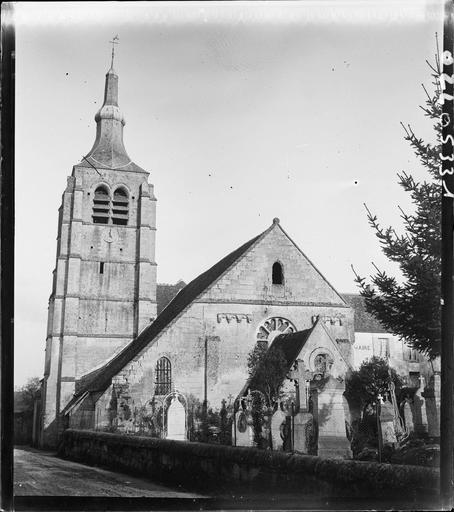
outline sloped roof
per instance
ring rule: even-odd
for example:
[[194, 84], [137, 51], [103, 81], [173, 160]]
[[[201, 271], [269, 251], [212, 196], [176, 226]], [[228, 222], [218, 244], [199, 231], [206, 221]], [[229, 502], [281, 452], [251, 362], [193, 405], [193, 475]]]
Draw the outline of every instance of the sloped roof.
[[282, 334], [276, 337], [269, 348], [281, 349], [287, 362], [288, 368], [289, 370], [303, 348], [313, 331], [318, 320], [311, 328], [304, 330], [286, 334]]
[[145, 173], [149, 174], [131, 160], [126, 151], [123, 140], [123, 128], [125, 124], [125, 119], [118, 105], [118, 76], [111, 66], [106, 75], [104, 93], [104, 100], [102, 106], [95, 115], [96, 127], [96, 139], [90, 151], [77, 166], [82, 167], [92, 167], [96, 169], [102, 168]]
[[180, 290], [186, 286], [186, 283], [180, 279], [176, 284], [172, 284], [158, 283], [156, 289], [157, 314], [158, 316], [169, 303], [170, 303]]
[[[275, 337], [270, 346], [267, 353], [271, 353], [272, 351], [281, 349], [287, 364], [287, 371], [289, 371], [298, 356], [305, 345], [318, 322], [318, 320], [312, 327], [308, 329], [287, 334], [282, 334]], [[244, 396], [248, 388], [255, 388], [255, 375], [252, 375], [247, 381], [240, 392], [238, 398]]]
[[371, 314], [367, 313], [364, 298], [358, 294], [342, 294], [344, 299], [354, 310], [354, 331], [360, 333], [360, 332], [369, 333], [384, 333], [388, 332], [382, 324]]
[[172, 301], [167, 305], [153, 323], [142, 331], [138, 336], [104, 366], [82, 377], [76, 384], [76, 392], [74, 396], [64, 409], [63, 413], [67, 411], [78, 397], [86, 391], [93, 392], [107, 389], [111, 382], [111, 379], [143, 349], [148, 345], [181, 313], [203, 292], [225, 272], [249, 249], [260, 239], [273, 228], [274, 223], [272, 226], [237, 249], [229, 254], [205, 272], [200, 275], [179, 291]]

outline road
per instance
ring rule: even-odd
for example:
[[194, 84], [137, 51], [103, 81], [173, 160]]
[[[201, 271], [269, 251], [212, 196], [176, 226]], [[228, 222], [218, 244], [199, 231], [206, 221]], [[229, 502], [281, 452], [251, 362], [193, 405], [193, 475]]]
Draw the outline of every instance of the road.
[[182, 499], [205, 498], [202, 495], [188, 492], [124, 474], [89, 466], [57, 458], [54, 453], [40, 451], [30, 448], [14, 448], [14, 496], [72, 496], [115, 497], [177, 498]]

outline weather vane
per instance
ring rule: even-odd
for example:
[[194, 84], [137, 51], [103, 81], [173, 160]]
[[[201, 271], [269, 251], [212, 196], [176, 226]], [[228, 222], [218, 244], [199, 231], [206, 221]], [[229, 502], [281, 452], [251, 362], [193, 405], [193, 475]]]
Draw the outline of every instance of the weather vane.
[[111, 66], [113, 69], [114, 53], [115, 44], [119, 44], [119, 38], [118, 34], [113, 37], [112, 41], [110, 41], [108, 42], [112, 44], [112, 51]]

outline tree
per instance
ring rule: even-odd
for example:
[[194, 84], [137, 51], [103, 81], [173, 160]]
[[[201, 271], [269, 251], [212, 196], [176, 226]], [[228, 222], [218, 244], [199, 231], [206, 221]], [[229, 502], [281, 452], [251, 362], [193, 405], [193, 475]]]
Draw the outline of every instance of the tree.
[[[360, 418], [352, 422], [350, 438], [352, 451], [355, 458], [360, 457], [364, 448], [371, 448], [375, 449], [378, 445], [378, 438], [376, 409], [375, 405], [378, 401], [378, 396], [386, 397], [390, 389], [390, 381], [394, 383], [396, 395], [399, 396], [402, 383], [401, 379], [394, 370], [390, 368], [386, 360], [376, 357], [370, 359], [363, 362], [358, 370], [350, 373], [346, 379], [346, 383], [345, 396], [350, 404], [359, 407], [361, 411]], [[366, 457], [371, 456], [371, 453], [366, 453]], [[377, 457], [377, 453], [372, 457], [373, 458]]]
[[252, 349], [248, 356], [248, 368], [250, 380], [249, 386], [251, 390], [257, 390], [264, 394], [266, 400], [266, 404], [269, 408], [276, 402], [280, 394], [280, 389], [288, 371], [287, 364], [283, 351], [280, 347], [271, 346], [269, 349], [265, 346], [259, 344]]
[[264, 440], [262, 436], [262, 426], [264, 419], [266, 408], [270, 411], [279, 397], [282, 385], [288, 371], [287, 364], [284, 354], [281, 348], [273, 345], [268, 349], [265, 345], [257, 344], [251, 351], [248, 356], [249, 383], [249, 387], [252, 393], [252, 412], [254, 440], [259, 449], [268, 446], [269, 440]]
[[440, 308], [441, 288], [441, 187], [439, 171], [441, 163], [439, 156], [441, 149], [441, 106], [439, 101], [441, 93], [439, 83], [440, 65], [437, 55], [435, 67], [431, 66], [434, 90], [431, 96], [423, 86], [427, 97], [425, 105], [421, 107], [425, 115], [432, 121], [436, 143], [427, 142], [417, 137], [410, 126], [403, 126], [405, 133], [404, 139], [408, 142], [419, 160], [428, 173], [428, 180], [416, 181], [410, 173], [402, 172], [397, 174], [400, 186], [409, 193], [414, 206], [414, 213], [406, 213], [399, 207], [404, 226], [404, 234], [398, 234], [392, 226], [382, 227], [377, 218], [366, 206], [368, 220], [380, 243], [382, 251], [388, 259], [398, 264], [402, 272], [403, 278], [401, 282], [376, 267], [376, 273], [371, 276], [371, 283], [367, 283], [366, 279], [355, 273], [360, 292], [365, 301], [366, 311], [376, 317], [390, 332], [403, 338], [413, 347], [433, 359], [440, 354], [441, 344], [441, 313]]
[[346, 383], [345, 396], [350, 403], [357, 405], [361, 407], [363, 417], [367, 408], [376, 403], [378, 399], [378, 395], [385, 397], [389, 391], [391, 381], [394, 383], [397, 396], [402, 385], [402, 380], [397, 374], [395, 370], [390, 368], [386, 360], [375, 356], [363, 362], [358, 370], [352, 372], [346, 379]]
[[23, 408], [28, 411], [33, 412], [35, 400], [40, 397], [41, 389], [40, 378], [36, 377], [28, 379], [25, 385], [21, 386], [20, 388], [16, 389], [16, 400], [20, 402]]
[[41, 387], [39, 378], [35, 377], [28, 380], [26, 384], [20, 387], [15, 389], [14, 396], [14, 444], [31, 444], [33, 441], [33, 423], [35, 402], [40, 396]]

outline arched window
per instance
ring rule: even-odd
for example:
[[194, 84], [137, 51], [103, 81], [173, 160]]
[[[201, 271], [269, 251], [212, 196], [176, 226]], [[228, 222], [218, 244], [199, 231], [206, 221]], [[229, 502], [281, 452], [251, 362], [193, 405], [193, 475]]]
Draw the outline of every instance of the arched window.
[[128, 194], [123, 188], [119, 188], [115, 190], [113, 197], [112, 210], [112, 223], [116, 225], [127, 225], [128, 221], [129, 211], [129, 207]]
[[110, 209], [110, 198], [108, 190], [103, 186], [99, 186], [95, 191], [93, 201], [93, 213], [92, 217], [94, 223], [107, 224], [109, 219]]
[[155, 395], [165, 395], [171, 391], [171, 364], [168, 358], [162, 356], [157, 362], [156, 366]]
[[283, 283], [283, 273], [282, 266], [279, 262], [275, 262], [273, 265], [272, 270], [272, 284], [278, 285], [282, 285]]

